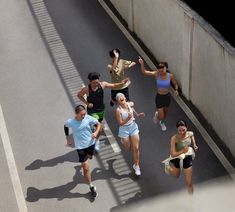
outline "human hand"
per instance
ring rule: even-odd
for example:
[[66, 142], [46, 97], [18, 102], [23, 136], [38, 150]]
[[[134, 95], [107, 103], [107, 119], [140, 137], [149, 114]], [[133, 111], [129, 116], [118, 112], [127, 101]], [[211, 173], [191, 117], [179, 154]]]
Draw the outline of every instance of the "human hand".
[[138, 114], [138, 117], [145, 117], [145, 113], [142, 112]]
[[188, 152], [189, 148], [189, 146], [185, 146], [183, 149], [183, 153], [184, 153]]
[[96, 139], [98, 135], [96, 135], [98, 134], [94, 132], [93, 134], [92, 132], [92, 138], [95, 139]]
[[66, 139], [66, 146], [71, 147], [72, 145], [72, 143], [69, 136], [67, 136]]
[[194, 146], [193, 144], [193, 148], [196, 152], [198, 150], [198, 146], [195, 144]]
[[119, 58], [119, 54], [115, 48], [113, 51], [115, 58]]
[[128, 112], [128, 119], [130, 120], [133, 116], [134, 115], [130, 112]]
[[179, 96], [179, 94], [178, 90], [176, 90], [174, 91], [175, 95], [175, 96]]
[[87, 106], [89, 108], [93, 108], [93, 104], [92, 103], [88, 103]]
[[141, 65], [145, 64], [144, 63], [143, 59], [139, 56], [139, 60], [138, 60]]
[[126, 78], [122, 80], [122, 84], [126, 84], [129, 80], [130, 82], [129, 78]]

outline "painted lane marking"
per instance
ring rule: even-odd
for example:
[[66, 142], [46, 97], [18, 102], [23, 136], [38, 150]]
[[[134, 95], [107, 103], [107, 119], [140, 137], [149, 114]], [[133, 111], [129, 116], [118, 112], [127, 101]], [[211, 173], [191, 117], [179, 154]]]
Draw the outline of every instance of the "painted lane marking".
[[11, 144], [10, 141], [7, 129], [4, 117], [1, 104], [0, 105], [0, 132], [3, 145], [5, 153], [8, 166], [12, 184], [17, 202], [18, 208], [20, 212], [28, 212], [21, 184], [14, 157]]

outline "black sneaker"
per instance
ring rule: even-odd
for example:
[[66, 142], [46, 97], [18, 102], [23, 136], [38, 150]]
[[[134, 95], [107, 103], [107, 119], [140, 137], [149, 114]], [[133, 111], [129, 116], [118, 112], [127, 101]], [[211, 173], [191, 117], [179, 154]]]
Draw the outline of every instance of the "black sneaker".
[[113, 107], [114, 105], [114, 103], [111, 99], [110, 104], [110, 106]]
[[94, 186], [90, 187], [91, 194], [93, 198], [97, 197], [98, 195], [98, 191], [97, 193], [96, 188], [97, 187]]

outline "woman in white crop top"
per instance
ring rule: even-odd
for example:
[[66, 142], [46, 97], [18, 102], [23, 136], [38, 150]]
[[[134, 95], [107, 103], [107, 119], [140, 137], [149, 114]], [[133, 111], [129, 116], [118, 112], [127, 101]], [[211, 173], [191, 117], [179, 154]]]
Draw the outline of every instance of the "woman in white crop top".
[[134, 161], [133, 169], [135, 170], [135, 174], [137, 175], [141, 175], [141, 173], [139, 165], [139, 141], [140, 143], [139, 135], [139, 131], [138, 126], [135, 121], [134, 114], [138, 117], [145, 116], [145, 114], [143, 113], [137, 113], [133, 107], [135, 103], [131, 102], [126, 102], [126, 99], [124, 95], [125, 94], [119, 93], [116, 96], [117, 105], [116, 114], [117, 120], [119, 125], [119, 129], [118, 136], [120, 137], [125, 149], [125, 150], [130, 151], [132, 144]]

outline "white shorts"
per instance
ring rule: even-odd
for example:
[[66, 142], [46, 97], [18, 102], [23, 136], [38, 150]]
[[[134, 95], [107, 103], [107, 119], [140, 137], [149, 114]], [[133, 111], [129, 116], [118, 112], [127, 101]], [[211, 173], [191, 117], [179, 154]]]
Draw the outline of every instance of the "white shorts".
[[139, 132], [138, 125], [133, 121], [131, 124], [127, 125], [120, 126], [119, 129], [118, 136], [121, 138], [128, 138], [126, 137], [137, 135]]

